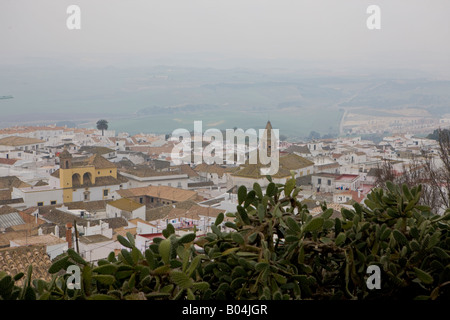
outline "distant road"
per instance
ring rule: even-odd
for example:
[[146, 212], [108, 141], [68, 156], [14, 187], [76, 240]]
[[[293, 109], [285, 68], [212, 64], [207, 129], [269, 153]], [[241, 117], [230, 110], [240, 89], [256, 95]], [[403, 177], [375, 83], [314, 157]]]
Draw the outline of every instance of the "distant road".
[[341, 119], [339, 126], [339, 135], [342, 135], [343, 133], [343, 129], [345, 118], [347, 115], [349, 111], [347, 110], [349, 109], [344, 109], [344, 113]]
[[352, 108], [347, 108], [341, 106], [341, 104], [348, 102], [355, 98], [358, 94], [358, 92], [350, 97], [341, 101], [340, 101], [333, 106], [335, 106], [339, 108], [344, 110], [344, 113], [340, 121], [339, 128], [339, 135], [342, 135], [343, 133], [343, 126], [344, 124], [345, 118], [349, 112], [350, 111], [348, 110]]

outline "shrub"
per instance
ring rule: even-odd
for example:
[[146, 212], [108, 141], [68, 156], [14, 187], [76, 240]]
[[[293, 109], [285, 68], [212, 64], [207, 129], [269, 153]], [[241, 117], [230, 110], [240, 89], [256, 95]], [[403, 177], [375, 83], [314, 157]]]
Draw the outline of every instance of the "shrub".
[[[268, 177], [270, 182], [264, 193], [256, 182], [250, 192], [242, 185], [238, 190], [238, 205], [235, 214], [220, 214], [205, 236], [197, 238], [195, 232], [179, 237], [171, 224], [163, 232], [163, 238], [155, 238], [153, 244], [143, 253], [136, 248], [131, 233], [126, 237], [118, 236], [119, 241], [125, 248], [116, 257], [112, 251], [107, 259], [99, 260], [96, 266], [86, 262], [72, 249], [52, 265], [49, 272], [54, 274], [52, 282], [38, 280], [30, 281], [32, 269], [29, 267], [23, 287], [19, 287], [15, 284], [24, 274], [12, 277], [0, 272], [0, 298], [5, 299], [173, 299], [262, 300], [321, 299], [437, 299], [448, 300], [450, 296], [450, 244], [449, 231], [450, 209], [442, 216], [432, 214], [429, 207], [419, 205], [421, 185], [410, 189], [405, 185], [399, 186], [388, 183], [388, 192], [374, 188], [362, 205], [355, 203], [352, 209], [341, 209], [342, 218], [332, 218], [333, 210], [323, 204], [321, 215], [312, 216], [296, 197], [301, 189], [295, 187], [295, 178], [290, 179], [284, 184], [276, 184]], [[75, 263], [81, 270], [81, 289], [69, 289], [66, 284], [69, 274], [56, 275]], [[381, 269], [381, 289], [369, 289], [366, 282], [369, 276], [367, 270], [373, 264]]]

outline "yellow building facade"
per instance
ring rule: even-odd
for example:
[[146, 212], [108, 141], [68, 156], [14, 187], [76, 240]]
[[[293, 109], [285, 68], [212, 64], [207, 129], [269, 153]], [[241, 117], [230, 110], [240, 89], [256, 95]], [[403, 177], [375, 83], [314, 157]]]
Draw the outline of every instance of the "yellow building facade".
[[73, 192], [80, 188], [84, 188], [87, 190], [91, 187], [95, 187], [97, 179], [101, 178], [110, 177], [117, 179], [117, 167], [112, 163], [99, 155], [94, 155], [86, 160], [76, 162], [72, 162], [72, 155], [65, 149], [60, 155], [60, 165], [59, 174], [60, 186], [63, 190], [63, 201], [64, 203], [73, 201]]

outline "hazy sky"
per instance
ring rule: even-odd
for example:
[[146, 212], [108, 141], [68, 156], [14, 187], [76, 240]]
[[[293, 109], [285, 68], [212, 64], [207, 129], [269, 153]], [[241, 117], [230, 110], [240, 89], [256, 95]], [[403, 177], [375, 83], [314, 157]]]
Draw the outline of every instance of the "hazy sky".
[[[190, 59], [224, 59], [228, 58], [313, 61], [317, 63], [333, 63], [347, 67], [373, 65], [407, 67], [440, 71], [444, 74], [450, 74], [450, 0], [444, 0], [277, 0], [45, 0], [0, 0], [0, 64], [12, 63], [28, 57], [61, 58], [75, 58], [82, 62], [100, 65], [117, 61], [138, 61], [143, 57], [174, 57]], [[81, 30], [70, 30], [66, 27], [67, 7], [76, 3], [81, 9]], [[368, 30], [366, 9], [371, 3], [381, 7], [381, 30]]]

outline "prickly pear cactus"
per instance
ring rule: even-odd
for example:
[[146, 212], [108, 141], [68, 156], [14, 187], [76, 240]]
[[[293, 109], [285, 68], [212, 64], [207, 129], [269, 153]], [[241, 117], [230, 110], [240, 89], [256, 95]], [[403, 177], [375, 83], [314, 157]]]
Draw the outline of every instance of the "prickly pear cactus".
[[[428, 207], [419, 205], [421, 186], [411, 188], [387, 183], [388, 190], [374, 189], [363, 204], [355, 203], [351, 209], [342, 209], [340, 218], [332, 218], [333, 210], [322, 204], [323, 213], [313, 216], [297, 198], [300, 189], [296, 187], [294, 178], [288, 179], [285, 184], [276, 184], [268, 177], [270, 183], [264, 191], [256, 182], [251, 191], [242, 185], [238, 190], [238, 204], [235, 213], [220, 214], [205, 237], [197, 237], [195, 232], [179, 237], [170, 223], [163, 233], [163, 238], [156, 238], [144, 253], [136, 248], [133, 236], [128, 233], [126, 237], [118, 236], [118, 240], [124, 247], [117, 256], [113, 252], [95, 265], [87, 262], [71, 249], [48, 269], [53, 276], [53, 281], [31, 280], [32, 268], [13, 276], [0, 271], [0, 298], [5, 300], [26, 299], [56, 300], [61, 299], [101, 300], [105, 299], [128, 300], [191, 299], [268, 300], [319, 299], [415, 299], [448, 300], [450, 296], [450, 209], [443, 216], [433, 215]], [[72, 264], [80, 268], [81, 283], [79, 288], [68, 288], [67, 281], [70, 275], [65, 273]], [[372, 267], [379, 270], [378, 287], [369, 285]], [[17, 286], [16, 282], [26, 276], [23, 286]]]

